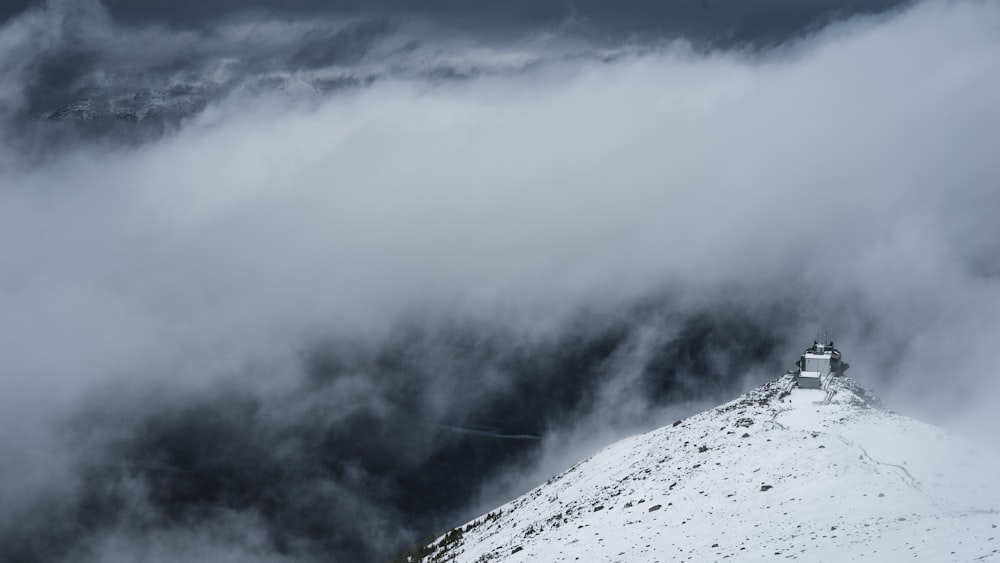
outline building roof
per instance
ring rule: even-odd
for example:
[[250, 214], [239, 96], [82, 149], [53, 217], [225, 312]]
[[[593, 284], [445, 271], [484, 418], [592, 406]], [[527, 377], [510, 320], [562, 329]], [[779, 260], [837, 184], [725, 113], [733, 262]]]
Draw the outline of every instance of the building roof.
[[823, 360], [827, 360], [832, 358], [832, 353], [818, 354], [811, 353], [807, 353], [803, 355], [806, 359]]

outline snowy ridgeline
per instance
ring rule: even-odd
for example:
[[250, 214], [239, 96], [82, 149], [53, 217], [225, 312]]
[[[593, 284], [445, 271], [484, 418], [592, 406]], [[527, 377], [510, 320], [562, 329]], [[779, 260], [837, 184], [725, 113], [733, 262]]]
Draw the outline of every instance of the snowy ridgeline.
[[777, 379], [732, 402], [666, 427], [618, 442], [521, 497], [425, 545], [410, 561], [435, 562], [679, 561], [754, 560], [848, 561], [857, 560], [1000, 561], [1000, 458], [938, 428], [883, 410], [877, 400], [847, 377], [831, 378], [826, 389], [792, 389], [789, 378]]

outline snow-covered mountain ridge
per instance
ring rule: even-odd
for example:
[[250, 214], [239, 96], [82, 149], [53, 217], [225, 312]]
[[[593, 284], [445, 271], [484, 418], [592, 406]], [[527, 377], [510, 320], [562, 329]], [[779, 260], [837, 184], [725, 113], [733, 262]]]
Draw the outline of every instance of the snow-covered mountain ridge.
[[731, 402], [660, 429], [620, 441], [520, 497], [424, 546], [416, 560], [470, 562], [503, 561], [657, 561], [772, 560], [837, 561], [862, 560], [1000, 561], [1000, 457], [943, 430], [883, 409], [877, 399], [848, 377], [833, 377], [823, 389], [798, 389], [787, 376], [768, 383]]

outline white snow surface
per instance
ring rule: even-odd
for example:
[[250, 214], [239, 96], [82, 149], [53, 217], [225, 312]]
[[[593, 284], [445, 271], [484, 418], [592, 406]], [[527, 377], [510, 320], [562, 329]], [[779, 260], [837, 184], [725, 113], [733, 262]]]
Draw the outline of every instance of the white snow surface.
[[884, 410], [873, 396], [848, 377], [831, 377], [823, 390], [796, 389], [786, 375], [731, 402], [668, 426], [620, 441], [511, 502], [435, 540], [426, 549], [422, 562], [521, 562], [598, 561], [604, 562], [737, 561], [1000, 561], [1000, 458], [995, 451], [978, 447], [942, 429]]

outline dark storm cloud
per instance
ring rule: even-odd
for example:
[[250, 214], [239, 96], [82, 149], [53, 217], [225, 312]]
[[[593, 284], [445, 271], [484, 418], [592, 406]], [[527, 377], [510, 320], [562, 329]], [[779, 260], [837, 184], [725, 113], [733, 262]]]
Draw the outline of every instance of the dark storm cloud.
[[[542, 448], [539, 436], [592, 412], [606, 387], [622, 377], [615, 366], [623, 360], [636, 361], [642, 374], [634, 383], [654, 407], [707, 396], [720, 396], [747, 372], [775, 373], [781, 364], [776, 344], [785, 338], [775, 317], [748, 314], [731, 304], [695, 314], [674, 312], [664, 303], [646, 302], [611, 322], [605, 315], [585, 315], [571, 328], [542, 340], [525, 339], [523, 335], [460, 322], [450, 327], [408, 327], [377, 343], [324, 342], [306, 354], [305, 378], [282, 393], [253, 391], [244, 380], [231, 380], [189, 396], [137, 395], [102, 389], [99, 404], [74, 420], [62, 446], [80, 457], [80, 481], [76, 490], [34, 498], [15, 524], [0, 527], [0, 559], [19, 562], [52, 561], [74, 554], [104, 561], [116, 556], [94, 538], [141, 536], [143, 531], [212, 526], [224, 511], [257, 515], [253, 528], [268, 553], [303, 560], [387, 561], [402, 545], [466, 519], [463, 509], [484, 483], [512, 467], [532, 464]], [[657, 343], [654, 355], [635, 359], [639, 334], [649, 330], [674, 335]], [[233, 543], [232, 538], [216, 537], [212, 541]], [[251, 549], [237, 542], [233, 549]]]
[[24, 12], [26, 10], [30, 8], [39, 6], [44, 3], [37, 0], [11, 0], [0, 4], [0, 23], [6, 22], [9, 19]]
[[779, 40], [835, 18], [874, 13], [902, 4], [902, 0], [823, 0], [808, 2], [789, 0], [763, 0], [755, 2], [742, 2], [735, 0], [633, 0], [611, 3], [598, 0], [567, 2], [551, 0], [525, 0], [509, 1], [487, 0], [459, 1], [449, 0], [429, 1], [384, 0], [375, 2], [306, 0], [279, 2], [272, 0], [235, 1], [206, 3], [189, 0], [167, 3], [138, 3], [125, 0], [104, 0], [114, 17], [131, 22], [158, 22], [197, 27], [245, 13], [300, 17], [306, 15], [419, 18], [487, 30], [491, 28], [501, 31], [529, 31], [553, 25], [568, 19], [580, 20], [596, 34], [621, 37], [631, 34], [643, 34], [670, 39], [680, 37], [726, 41]]
[[[53, 1], [35, 7], [0, 29], [6, 45], [0, 63], [9, 77], [5, 94], [8, 102], [0, 112], [10, 144], [56, 147], [73, 143], [79, 138], [130, 142], [155, 138], [202, 111], [207, 105], [235, 92], [286, 91], [300, 85], [319, 93], [365, 82], [386, 71], [364, 66], [371, 50], [392, 37], [394, 30], [388, 19], [359, 19], [272, 21], [263, 15], [234, 24], [187, 30], [152, 24], [122, 24], [97, 0]], [[309, 72], [330, 68], [341, 69], [334, 75]], [[382, 52], [373, 58], [382, 62], [388, 55]]]
[[[238, 0], [203, 2], [184, 0], [172, 2], [136, 2], [125, 0], [104, 0], [103, 4], [117, 20], [132, 24], [160, 23], [185, 27], [207, 27], [235, 16], [260, 16], [297, 17], [324, 16], [421, 18], [484, 29], [530, 30], [551, 25], [571, 18], [584, 21], [596, 31], [613, 35], [646, 33], [676, 37], [753, 40], [760, 38], [775, 39], [801, 32], [831, 19], [878, 12], [903, 4], [904, 0], [821, 0], [810, 2], [797, 2], [793, 0], [763, 0], [756, 2], [740, 2], [733, 0], [633, 0], [611, 3], [598, 0], [585, 0], [568, 3], [553, 0], [483, 1], [424, 0], [416, 2], [401, 0], [363, 1], [351, 0]], [[28, 0], [12, 0], [3, 4], [0, 18], [7, 19], [31, 7], [41, 6], [45, 2]]]
[[[39, 134], [43, 138], [20, 141], [37, 145], [66, 144], [66, 137], [120, 139], [128, 143], [157, 137], [183, 119], [199, 113], [209, 104], [242, 89], [284, 91], [302, 86], [323, 92], [394, 76], [420, 74], [432, 78], [462, 78], [512, 68], [481, 60], [465, 65], [429, 60], [456, 39], [471, 47], [510, 48], [529, 38], [547, 34], [577, 41], [570, 50], [535, 49], [534, 59], [560, 58], [565, 55], [607, 57], [599, 49], [645, 46], [681, 39], [707, 48], [772, 45], [845, 17], [885, 11], [900, 4], [899, 0], [824, 0], [819, 2], [707, 0], [608, 2], [352, 2], [139, 2], [108, 0], [52, 0], [48, 2], [6, 4], [0, 16], [9, 22], [20, 13], [20, 25], [33, 18], [46, 20], [40, 24], [50, 41], [28, 40], [18, 55], [24, 84], [16, 120], [7, 119], [8, 136]], [[338, 68], [335, 78], [316, 71]], [[285, 29], [275, 29], [276, 22], [285, 22]]]
[[368, 51], [376, 39], [390, 32], [390, 24], [384, 20], [356, 23], [334, 33], [311, 33], [303, 38], [301, 47], [290, 57], [289, 64], [295, 68], [320, 68], [336, 64], [350, 64], [358, 62]]

